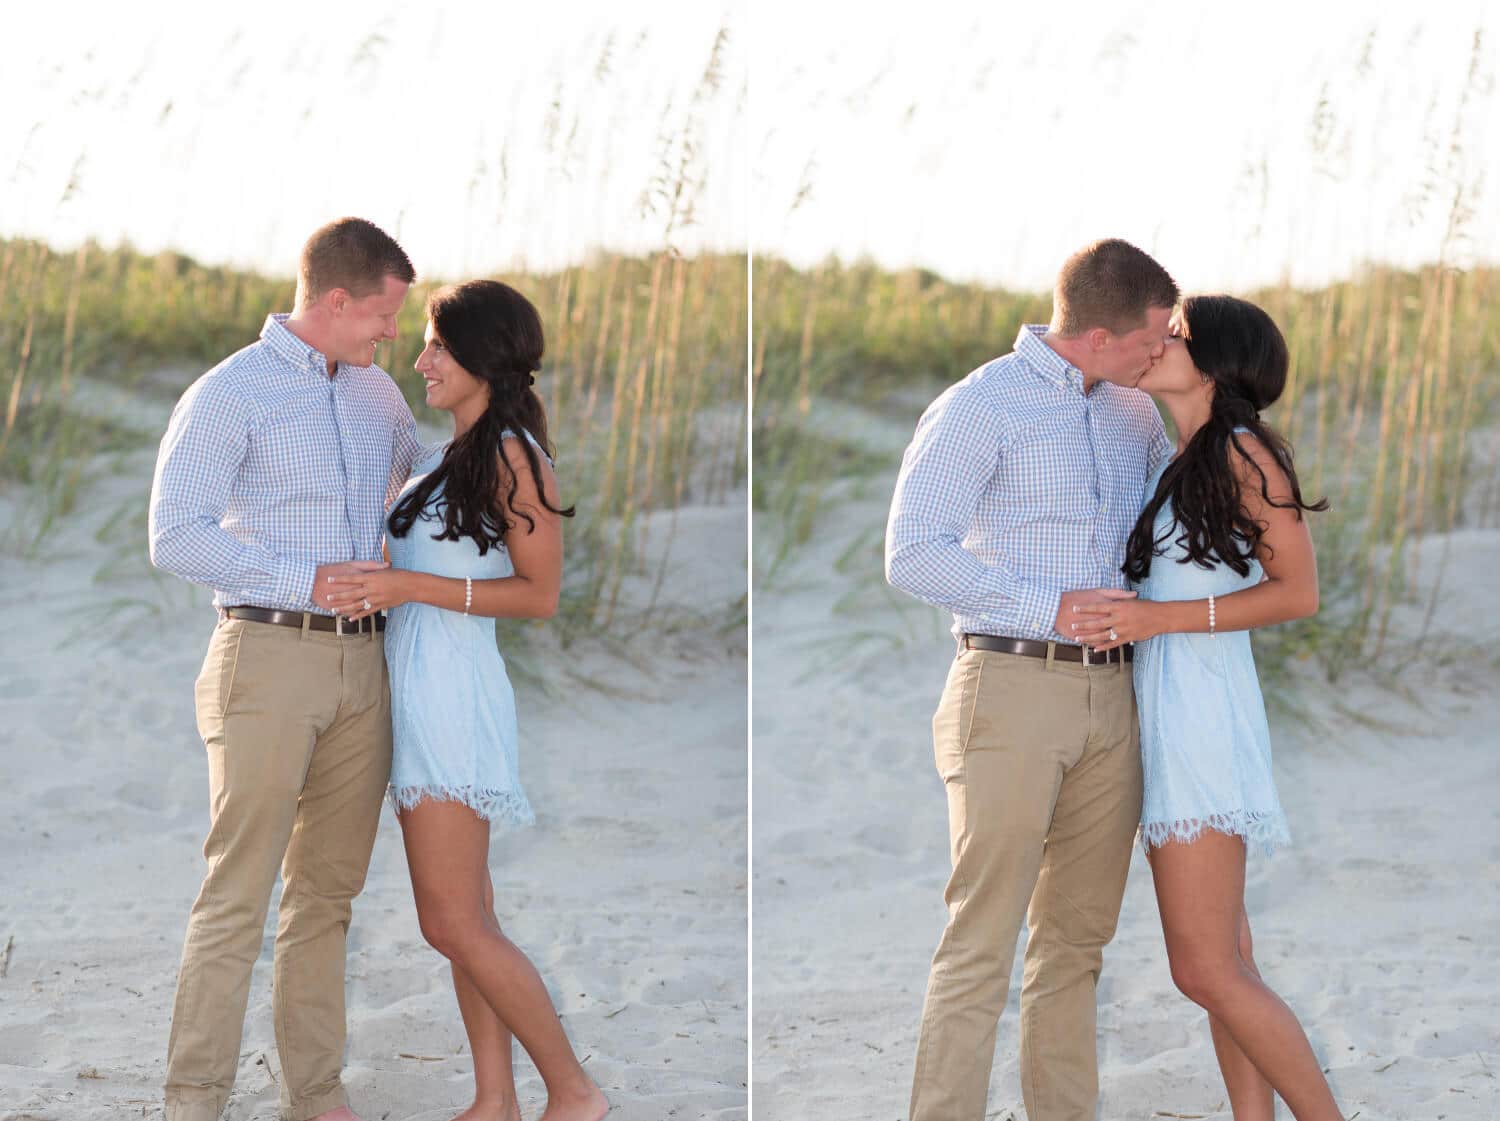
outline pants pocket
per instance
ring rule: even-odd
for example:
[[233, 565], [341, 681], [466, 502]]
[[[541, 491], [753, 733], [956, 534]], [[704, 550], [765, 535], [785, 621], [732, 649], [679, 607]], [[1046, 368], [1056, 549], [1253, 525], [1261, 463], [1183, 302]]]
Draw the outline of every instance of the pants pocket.
[[220, 623], [212, 636], [202, 667], [194, 685], [195, 711], [199, 733], [206, 743], [220, 735], [235, 677], [243, 634], [243, 624], [231, 620]]
[[959, 654], [951, 666], [946, 684], [932, 723], [935, 762], [939, 773], [946, 781], [961, 772], [964, 754], [971, 737], [983, 662], [968, 651]]

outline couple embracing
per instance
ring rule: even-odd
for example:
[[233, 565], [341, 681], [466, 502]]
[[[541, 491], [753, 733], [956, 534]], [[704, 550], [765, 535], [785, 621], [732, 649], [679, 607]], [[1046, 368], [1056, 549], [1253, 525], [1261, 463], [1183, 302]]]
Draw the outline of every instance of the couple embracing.
[[397, 807], [422, 934], [448, 961], [474, 1064], [475, 1098], [465, 1121], [519, 1121], [511, 1063], [512, 1037], [528, 1050], [548, 1090], [545, 1121], [599, 1121], [608, 1103], [577, 1061], [538, 972], [497, 924], [487, 862], [491, 823], [529, 824], [533, 814], [518, 779], [515, 701], [492, 633], [494, 617], [548, 617], [556, 610], [562, 571], [561, 507], [541, 401], [532, 388], [544, 349], [541, 319], [523, 295], [496, 281], [473, 281], [432, 294], [419, 369], [429, 405], [452, 414], [453, 438], [433, 449], [420, 447], [412, 414], [392, 379], [374, 363], [378, 342], [391, 338], [415, 269], [399, 244], [371, 223], [348, 217], [316, 230], [302, 251], [294, 311], [268, 316], [259, 339], [200, 377], [180, 398], [161, 443], [150, 503], [150, 551], [155, 566], [214, 589], [218, 619], [195, 689], [197, 723], [208, 752], [210, 808], [206, 875], [188, 921], [172, 1017], [165, 1091], [167, 1121], [217, 1121], [234, 1085], [251, 974], [278, 870], [283, 882], [275, 949], [273, 1001], [284, 1121], [354, 1121], [343, 1083], [345, 938], [353, 899], [363, 886], [386, 792]]
[[[1342, 1121], [1299, 1021], [1257, 973], [1244, 901], [1246, 851], [1290, 840], [1272, 779], [1268, 728], [1247, 632], [1317, 611], [1316, 561], [1304, 513], [1327, 505], [1303, 501], [1287, 443], [1260, 418], [1285, 388], [1289, 353], [1279, 329], [1260, 307], [1228, 296], [1186, 297], [1155, 259], [1115, 238], [1077, 251], [1058, 274], [1051, 325], [1022, 327], [1013, 350], [948, 389], [925, 412], [904, 457], [887, 529], [886, 574], [893, 585], [953, 613], [958, 650], [932, 723], [936, 763], [948, 796], [952, 871], [945, 893], [949, 919], [932, 962], [915, 1059], [911, 1121], [980, 1121], [1021, 923], [1029, 927], [1020, 1000], [1020, 1076], [1029, 1121], [1094, 1121], [1097, 1106], [1096, 989], [1104, 946], [1114, 934], [1136, 835], [1150, 862], [1173, 980], [1204, 1010], [1235, 1121], [1271, 1121], [1277, 1094], [1299, 1121]], [[1177, 441], [1169, 441], [1152, 397], [1172, 416]]]

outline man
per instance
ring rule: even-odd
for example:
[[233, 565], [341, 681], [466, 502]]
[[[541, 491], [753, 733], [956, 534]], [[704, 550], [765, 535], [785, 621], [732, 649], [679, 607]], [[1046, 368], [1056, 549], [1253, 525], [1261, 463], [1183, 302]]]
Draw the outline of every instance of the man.
[[947, 791], [953, 871], [945, 892], [949, 917], [931, 969], [916, 1053], [911, 1121], [979, 1121], [984, 1115], [998, 1019], [1006, 1003], [1016, 943], [1023, 917], [1029, 928], [1021, 1002], [1021, 1079], [1029, 1121], [1093, 1121], [1097, 1095], [1095, 992], [1104, 946], [1114, 934], [1141, 803], [1141, 778], [1129, 648], [1092, 656], [1071, 637], [1076, 605], [1124, 595], [1121, 563], [1148, 476], [1170, 447], [1151, 399], [1132, 387], [1162, 354], [1178, 287], [1158, 263], [1126, 242], [1105, 239], [1074, 253], [1058, 275], [1051, 326], [1023, 326], [1012, 352], [983, 366], [939, 396], [921, 418], [898, 477], [887, 532], [886, 571], [890, 584], [953, 612], [959, 649], [933, 721], [935, 758]]
[[284, 881], [274, 959], [274, 1005], [283, 1119], [353, 1121], [343, 1086], [345, 936], [353, 898], [363, 887], [389, 772], [391, 734], [381, 618], [348, 623], [329, 608], [329, 578], [380, 567], [384, 509], [405, 481], [417, 444], [414, 419], [395, 383], [373, 362], [379, 341], [396, 337], [396, 319], [415, 270], [398, 244], [370, 222], [346, 217], [315, 232], [302, 251], [294, 313], [269, 315], [258, 340], [204, 374], [178, 400], [160, 447], [150, 505], [150, 554], [153, 565], [213, 589], [220, 618], [195, 687], [198, 728], [209, 753], [210, 829], [203, 849], [208, 868], [188, 922], [172, 1019], [165, 1091], [167, 1121], [217, 1121], [235, 1079], [250, 979], [278, 866]]

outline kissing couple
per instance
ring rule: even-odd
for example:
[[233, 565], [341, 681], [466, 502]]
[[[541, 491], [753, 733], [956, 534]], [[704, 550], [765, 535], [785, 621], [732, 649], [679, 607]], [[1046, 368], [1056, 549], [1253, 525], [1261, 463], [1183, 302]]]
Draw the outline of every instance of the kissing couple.
[[[1150, 255], [1117, 238], [1089, 244], [1067, 260], [1057, 278], [1051, 324], [1022, 326], [1013, 349], [944, 391], [924, 413], [903, 459], [887, 526], [886, 571], [890, 584], [953, 613], [957, 651], [932, 723], [935, 760], [947, 794], [952, 872], [944, 894], [949, 916], [931, 966], [918, 1040], [910, 1110], [911, 1121], [982, 1121], [997, 1034], [1022, 921], [1029, 927], [1020, 1000], [1020, 1080], [1029, 1121], [1095, 1121], [1097, 1104], [1096, 985], [1115, 928], [1137, 835], [1151, 867], [1172, 978], [1184, 995], [1204, 1009], [1235, 1121], [1271, 1121], [1277, 1095], [1299, 1121], [1343, 1121], [1298, 1019], [1259, 976], [1244, 899], [1247, 851], [1290, 841], [1273, 781], [1269, 735], [1248, 632], [1315, 613], [1319, 598], [1314, 550], [1304, 512], [1328, 507], [1303, 501], [1288, 444], [1261, 417], [1286, 386], [1289, 353], [1279, 328], [1259, 306], [1226, 295], [1180, 297], [1176, 283]], [[1156, 404], [1172, 418], [1176, 441], [1169, 440]]]

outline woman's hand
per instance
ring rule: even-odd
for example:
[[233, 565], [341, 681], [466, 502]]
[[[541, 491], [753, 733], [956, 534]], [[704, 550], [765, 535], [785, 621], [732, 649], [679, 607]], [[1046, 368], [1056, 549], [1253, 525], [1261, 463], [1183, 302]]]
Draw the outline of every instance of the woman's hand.
[[335, 613], [351, 620], [359, 620], [376, 612], [409, 602], [411, 598], [409, 583], [410, 573], [402, 569], [386, 568], [356, 575], [331, 577], [328, 582], [332, 587], [328, 602]]
[[1167, 630], [1163, 604], [1141, 599], [1120, 599], [1079, 605], [1074, 609], [1079, 619], [1071, 624], [1071, 633], [1077, 641], [1097, 652], [1107, 651], [1131, 642], [1144, 641]]

